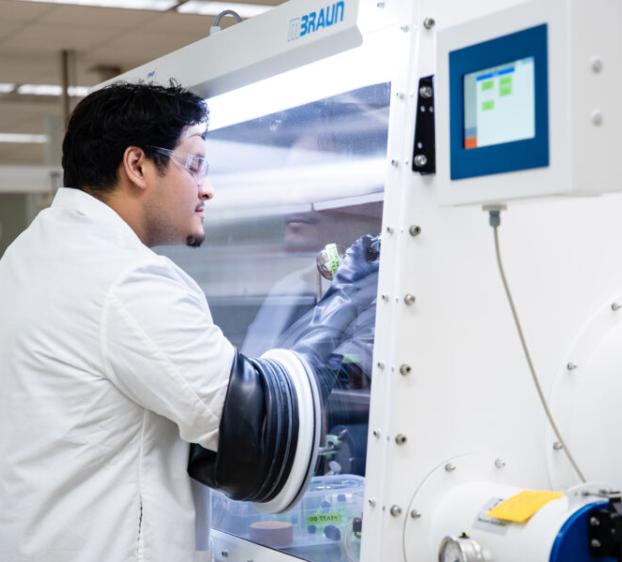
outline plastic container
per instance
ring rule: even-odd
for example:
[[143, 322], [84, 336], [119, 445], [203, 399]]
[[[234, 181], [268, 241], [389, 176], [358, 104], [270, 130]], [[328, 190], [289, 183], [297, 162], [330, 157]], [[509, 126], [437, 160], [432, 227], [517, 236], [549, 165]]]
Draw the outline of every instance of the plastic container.
[[218, 491], [211, 494], [211, 520], [214, 528], [257, 543], [315, 562], [356, 562], [359, 558], [359, 538], [352, 531], [353, 520], [362, 515], [364, 488], [364, 478], [353, 475], [338, 475], [334, 476], [320, 476], [312, 478], [308, 489], [294, 509], [281, 514], [271, 515], [258, 512], [250, 503], [232, 501]]

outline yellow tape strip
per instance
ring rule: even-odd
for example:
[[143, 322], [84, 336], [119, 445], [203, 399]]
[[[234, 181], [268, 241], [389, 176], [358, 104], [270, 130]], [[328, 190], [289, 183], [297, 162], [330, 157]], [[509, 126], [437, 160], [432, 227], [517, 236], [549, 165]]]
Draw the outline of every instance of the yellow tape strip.
[[560, 492], [545, 490], [523, 490], [517, 494], [503, 501], [487, 512], [489, 516], [506, 521], [518, 523], [525, 523], [545, 505], [554, 500], [561, 498], [564, 494]]

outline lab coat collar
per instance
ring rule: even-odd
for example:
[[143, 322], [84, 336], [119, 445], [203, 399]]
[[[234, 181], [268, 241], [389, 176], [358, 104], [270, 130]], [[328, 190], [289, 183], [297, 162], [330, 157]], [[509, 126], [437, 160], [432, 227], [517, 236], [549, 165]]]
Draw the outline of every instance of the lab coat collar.
[[63, 208], [77, 211], [79, 213], [97, 220], [111, 223], [115, 225], [119, 234], [123, 235], [123, 238], [131, 240], [141, 245], [144, 245], [137, 235], [132, 229], [121, 217], [116, 211], [106, 204], [84, 191], [76, 188], [62, 187], [58, 189], [51, 206], [54, 208]]

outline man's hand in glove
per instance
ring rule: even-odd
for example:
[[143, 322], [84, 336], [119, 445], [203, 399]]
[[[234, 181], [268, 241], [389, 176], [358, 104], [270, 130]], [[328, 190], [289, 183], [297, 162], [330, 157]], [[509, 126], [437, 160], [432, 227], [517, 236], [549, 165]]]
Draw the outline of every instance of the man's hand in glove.
[[318, 378], [324, 397], [328, 395], [337, 382], [338, 375], [346, 366], [349, 371], [355, 365], [369, 377], [371, 361], [380, 248], [380, 238], [369, 235], [365, 235], [357, 240], [347, 251], [328, 290], [312, 311], [301, 318], [289, 328], [282, 338], [281, 346], [297, 352], [302, 356]]

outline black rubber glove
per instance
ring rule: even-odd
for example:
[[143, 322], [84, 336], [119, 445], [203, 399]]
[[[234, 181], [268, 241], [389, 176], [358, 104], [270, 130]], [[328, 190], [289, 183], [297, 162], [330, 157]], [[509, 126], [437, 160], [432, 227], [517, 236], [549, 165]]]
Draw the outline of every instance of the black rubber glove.
[[371, 366], [380, 248], [379, 237], [366, 235], [357, 240], [347, 251], [328, 290], [312, 311], [303, 316], [286, 331], [278, 346], [290, 349], [300, 354], [315, 373], [325, 399], [336, 384], [340, 371], [349, 372], [354, 364], [369, 375]]

